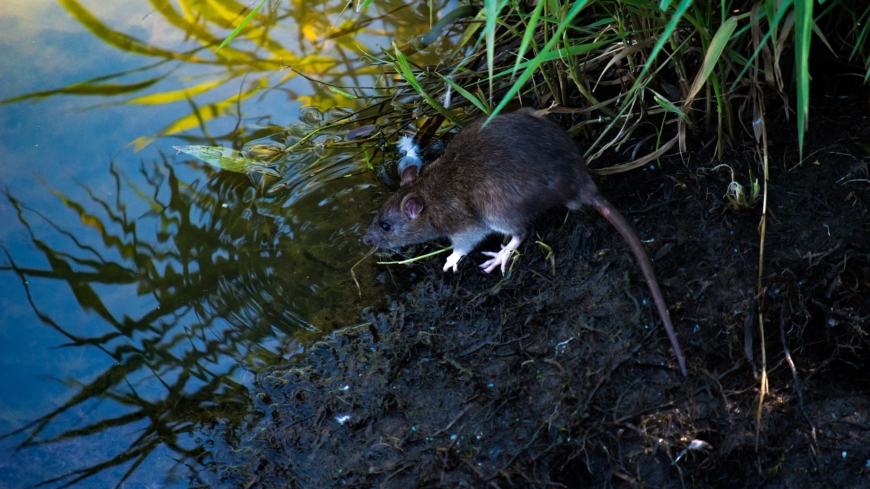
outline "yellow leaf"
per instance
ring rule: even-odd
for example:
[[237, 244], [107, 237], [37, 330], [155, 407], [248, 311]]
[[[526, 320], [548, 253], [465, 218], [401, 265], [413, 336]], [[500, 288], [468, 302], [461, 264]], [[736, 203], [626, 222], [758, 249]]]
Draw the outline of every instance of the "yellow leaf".
[[191, 99], [198, 94], [203, 93], [224, 83], [228, 79], [219, 79], [210, 81], [185, 89], [137, 97], [126, 102], [128, 104], [156, 105], [169, 103]]
[[300, 96], [295, 100], [302, 102], [302, 107], [312, 106], [324, 111], [334, 107], [344, 107], [353, 106], [353, 100], [336, 93], [320, 93], [319, 90], [317, 94]]
[[310, 24], [303, 25], [302, 32], [303, 34], [309, 42], [314, 43], [318, 42], [319, 36], [318, 31], [314, 27], [314, 26]]
[[93, 216], [85, 214], [81, 214], [81, 220], [84, 225], [92, 227], [99, 231], [102, 235], [104, 231], [103, 226], [101, 221]]
[[157, 138], [149, 136], [142, 136], [135, 139], [126, 145], [125, 149], [132, 145], [134, 148], [134, 152], [138, 152], [153, 142]]
[[239, 102], [252, 96], [268, 86], [269, 82], [268, 77], [263, 77], [253, 83], [251, 87], [245, 91], [239, 94], [234, 94], [223, 100], [200, 108], [196, 113], [192, 113], [177, 120], [161, 132], [160, 136], [172, 134], [196, 127], [208, 121], [228, 114], [230, 110], [235, 110]]

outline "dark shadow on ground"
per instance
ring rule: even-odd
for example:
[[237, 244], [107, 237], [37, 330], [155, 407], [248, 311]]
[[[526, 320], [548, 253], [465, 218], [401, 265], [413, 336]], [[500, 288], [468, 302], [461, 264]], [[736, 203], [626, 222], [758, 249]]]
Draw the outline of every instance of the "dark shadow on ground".
[[[636, 171], [601, 181], [602, 190], [634, 223], [653, 258], [689, 367], [689, 378], [681, 376], [638, 269], [620, 236], [596, 213], [555, 212], [535, 228], [541, 239], [555, 251], [555, 276], [542, 248], [531, 238], [521, 247], [522, 257], [505, 281], [478, 271], [479, 255], [463, 262], [458, 275], [440, 273], [441, 258], [423, 262], [412, 269], [419, 278], [386, 309], [366, 312], [368, 324], [335, 332], [280, 367], [262, 372], [254, 396], [261, 415], [252, 416], [248, 425], [215, 438], [214, 485], [230, 487], [757, 487], [776, 488], [867, 487], [870, 483], [870, 335], [870, 184], [867, 167], [870, 137], [865, 94], [851, 99], [821, 99], [814, 107], [805, 161], [800, 165], [792, 122], [776, 121], [773, 132], [762, 294], [758, 295], [759, 207], [738, 213], [722, 198], [732, 175], [701, 150], [663, 161], [662, 170]], [[759, 175], [756, 149], [747, 146], [731, 150], [725, 162], [746, 185], [749, 169]], [[412, 273], [395, 267], [380, 277], [389, 285]], [[769, 393], [758, 404], [765, 359]]]

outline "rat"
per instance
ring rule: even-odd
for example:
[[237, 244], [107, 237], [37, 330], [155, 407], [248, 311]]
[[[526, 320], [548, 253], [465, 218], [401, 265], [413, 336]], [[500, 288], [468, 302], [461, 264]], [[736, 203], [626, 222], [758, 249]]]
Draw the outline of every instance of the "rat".
[[641, 269], [683, 374], [687, 375], [684, 359], [661, 291], [645, 248], [629, 223], [615, 207], [601, 195], [586, 168], [585, 161], [576, 143], [562, 127], [545, 117], [546, 110], [521, 109], [515, 112], [498, 115], [485, 124], [485, 117], [472, 122], [455, 136], [439, 158], [423, 167], [419, 174], [417, 166], [406, 167], [401, 172], [402, 182], [399, 190], [390, 196], [379, 210], [363, 239], [364, 243], [379, 248], [395, 249], [406, 245], [424, 242], [447, 236], [454, 247], [443, 268], [457, 271], [459, 261], [490, 233], [495, 232], [510, 236], [510, 241], [497, 252], [483, 252], [489, 259], [479, 266], [488, 273], [500, 267], [503, 275], [512, 254], [527, 235], [530, 227], [544, 212], [563, 205], [575, 211], [586, 205], [593, 207], [614, 226], [627, 242]]

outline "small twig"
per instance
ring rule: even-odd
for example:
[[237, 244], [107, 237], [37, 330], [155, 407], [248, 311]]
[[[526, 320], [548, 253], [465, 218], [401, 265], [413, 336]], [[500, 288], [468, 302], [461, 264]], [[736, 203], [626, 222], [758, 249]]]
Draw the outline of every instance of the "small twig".
[[790, 172], [803, 165], [809, 158], [818, 153], [827, 149], [828, 149], [833, 147], [837, 145], [830, 145], [819, 149], [809, 154], [801, 160], [796, 164], [786, 171]]
[[759, 338], [761, 350], [761, 376], [759, 388], [759, 397], [756, 415], [756, 452], [758, 449], [758, 443], [761, 438], [763, 405], [764, 399], [769, 390], [767, 370], [766, 342], [764, 328], [763, 300], [764, 296], [763, 275], [766, 228], [766, 221], [768, 205], [768, 182], [769, 178], [768, 155], [768, 144], [766, 126], [762, 111], [760, 118], [762, 148], [756, 148], [762, 157], [763, 167], [763, 198], [762, 213], [759, 226], [760, 241], [759, 250], [758, 272], [757, 285]]
[[401, 265], [408, 264], [425, 259], [450, 250], [452, 249], [452, 245], [439, 250], [412, 258], [404, 260], [399, 261], [383, 262], [377, 262], [377, 264], [384, 265], [388, 265], [397, 264]]
[[357, 287], [358, 293], [359, 298], [362, 298], [361, 288], [354, 271], [354, 268], [370, 256], [374, 254], [375, 249], [373, 248], [357, 262], [351, 267], [350, 271], [352, 279]]
[[657, 151], [650, 153], [645, 156], [628, 163], [597, 169], [589, 169], [589, 173], [597, 175], [606, 175], [625, 172], [645, 165], [649, 162], [657, 159], [661, 157], [671, 149], [678, 142], [678, 135], [660, 147]]
[[817, 444], [816, 435], [817, 431], [814, 424], [805, 411], [803, 399], [798, 376], [795, 365], [791, 356], [790, 351], [787, 345], [784, 327], [784, 320], [781, 316], [780, 321], [780, 334], [785, 358], [790, 367], [793, 377], [794, 387], [798, 397], [799, 405], [801, 412], [811, 428], [811, 434], [814, 444]]
[[870, 320], [870, 315], [860, 317], [852, 315], [848, 313], [835, 308], [817, 299], [811, 299], [810, 302], [821, 308], [826, 311], [830, 314], [841, 317], [850, 321], [862, 324], [869, 320]]
[[470, 404], [463, 409], [448, 425], [432, 434], [431, 437], [434, 437], [444, 433], [450, 429], [456, 422], [474, 406], [474, 404]]
[[474, 346], [468, 350], [457, 355], [458, 358], [462, 358], [475, 352], [486, 346], [494, 346], [492, 347], [504, 346], [514, 342], [521, 341], [530, 337], [530, 334], [527, 334], [520, 337], [512, 339], [508, 341], [500, 343], [489, 341], [482, 342]]
[[[514, 460], [522, 453], [530, 448], [534, 443], [539, 442], [538, 437], [544, 428], [542, 424], [530, 439], [529, 443], [519, 449], [517, 452], [513, 453], [509, 460], [503, 465], [503, 469], [505, 469], [513, 464]], [[498, 475], [497, 474], [490, 475], [490, 480]]]

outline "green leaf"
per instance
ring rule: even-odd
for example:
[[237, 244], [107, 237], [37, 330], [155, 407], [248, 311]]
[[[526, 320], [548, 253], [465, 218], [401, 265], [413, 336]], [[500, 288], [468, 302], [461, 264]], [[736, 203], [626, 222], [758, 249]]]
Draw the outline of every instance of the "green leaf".
[[738, 61], [738, 64], [742, 64], [743, 68], [730, 86], [729, 91], [733, 92], [744, 77], [743, 76], [768, 40], [775, 31], [779, 23], [792, 3], [792, 0], [784, 0], [779, 9], [772, 23], [772, 27], [768, 29], [768, 31], [762, 39], [758, 46], [748, 60], [734, 50], [729, 51], [729, 57]]
[[805, 132], [808, 126], [809, 88], [809, 55], [812, 32], [813, 16], [812, 18], [813, 0], [795, 0], [794, 6], [795, 10], [795, 52], [797, 83], [797, 113], [799, 152], [801, 160]]
[[507, 0], [502, 0], [500, 3], [495, 0], [485, 0], [486, 23], [484, 32], [486, 40], [487, 62], [490, 87], [490, 93], [492, 93], [493, 64], [494, 56], [494, 38], [498, 15], [503, 8], [507, 4]]
[[[579, 45], [574, 45], [545, 53], [540, 54], [534, 59], [520, 63], [519, 68], [525, 68], [531, 66], [535, 61], [540, 63], [562, 59], [569, 56], [577, 56], [597, 49], [604, 46], [613, 44], [615, 38], [610, 38], [604, 41]], [[507, 70], [496, 75], [496, 77], [502, 76], [508, 72]], [[616, 38], [620, 40], [623, 36]]]
[[232, 32], [217, 48], [213, 53], [216, 53], [238, 35], [238, 34], [255, 16], [266, 2], [266, 0], [261, 0], [260, 4], [252, 10]]
[[394, 41], [393, 46], [396, 58], [396, 60], [394, 64], [402, 77], [418, 92], [422, 92], [422, 88], [419, 83], [416, 77], [411, 69], [406, 57], [402, 53]]
[[654, 95], [654, 99], [656, 103], [666, 110], [675, 114], [686, 120], [688, 123], [688, 118], [684, 112], [677, 107], [671, 102], [663, 97], [655, 91], [652, 91]]
[[550, 39], [540, 53], [530, 62], [528, 66], [508, 91], [498, 105], [492, 112], [488, 118], [487, 122], [500, 112], [521, 89], [543, 62], [542, 58], [551, 51], [556, 42], [562, 38], [562, 33], [570, 26], [572, 21], [589, 2], [589, 0], [580, 0], [573, 4], [567, 15], [563, 19]]
[[692, 3], [692, 0], [682, 0], [663, 31], [658, 36], [658, 40], [649, 55], [648, 60], [640, 74], [637, 78], [638, 82], [642, 80], [651, 67], [658, 54], [671, 37], [684, 13]]
[[824, 44], [828, 48], [831, 53], [831, 55], [836, 57], [836, 52], [831, 46], [823, 32], [819, 28], [815, 22], [812, 22], [812, 30], [817, 36]]
[[863, 51], [862, 47], [865, 46], [866, 39], [868, 38], [868, 32], [870, 32], [870, 22], [867, 21], [870, 19], [870, 5], [868, 5], [864, 12], [856, 19], [857, 25], [863, 25], [855, 43], [855, 45], [849, 57], [849, 61], [851, 62], [859, 51]]
[[445, 75], [437, 74], [462, 96], [468, 100], [484, 113], [488, 114], [491, 112], [478, 97], [471, 93], [448, 77], [443, 76]]
[[178, 151], [195, 157], [212, 166], [225, 170], [240, 173], [247, 173], [250, 171], [254, 171], [275, 176], [280, 176], [276, 171], [262, 164], [262, 162], [245, 157], [238, 151], [228, 148], [216, 146], [190, 145], [188, 146], [172, 146]]
[[[512, 73], [512, 77], [515, 76], [517, 70], [519, 69], [521, 61], [527, 50], [529, 45], [534, 37], [537, 30], [537, 24], [545, 2], [539, 0], [526, 26], [526, 30], [523, 36], [520, 48], [517, 54], [516, 61]], [[492, 77], [492, 71], [488, 74]]]
[[460, 127], [463, 125], [460, 120], [446, 109], [426, 92], [422, 87], [411, 69], [406, 57], [402, 53], [394, 41], [393, 46], [396, 58], [394, 65], [400, 74], [418, 93], [426, 102], [449, 120]]
[[333, 86], [329, 86], [328, 88], [333, 92], [335, 93], [351, 99], [357, 99], [358, 97], [354, 95], [339, 89]]
[[706, 55], [702, 64], [691, 87], [684, 103], [684, 107], [688, 106], [697, 94], [712, 72], [730, 39], [731, 35], [737, 26], [737, 19], [732, 16], [727, 19], [720, 27], [716, 33], [707, 49]]

